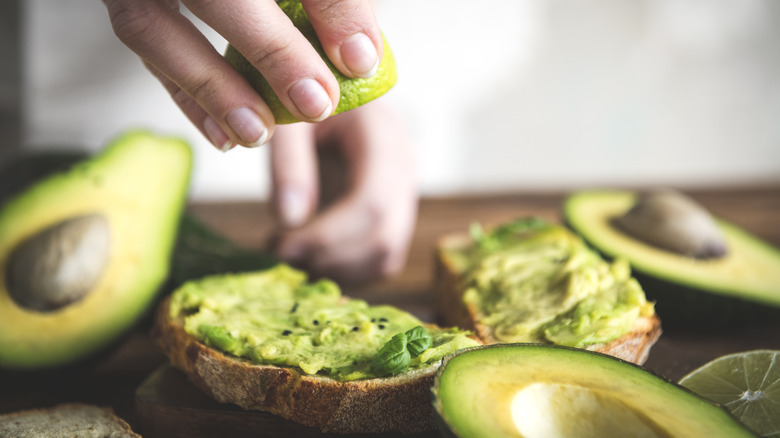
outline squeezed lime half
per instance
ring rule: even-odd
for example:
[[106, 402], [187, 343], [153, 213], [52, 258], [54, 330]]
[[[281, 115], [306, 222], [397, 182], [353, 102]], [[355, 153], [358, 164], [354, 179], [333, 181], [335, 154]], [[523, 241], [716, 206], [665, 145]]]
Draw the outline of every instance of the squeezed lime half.
[[[298, 29], [309, 41], [318, 52], [338, 81], [340, 88], [340, 99], [338, 105], [333, 112], [334, 115], [355, 108], [371, 101], [389, 91], [396, 84], [397, 78], [395, 61], [387, 40], [383, 37], [384, 54], [380, 62], [376, 73], [371, 78], [350, 78], [339, 72], [327, 57], [317, 36], [303, 8], [300, 0], [278, 0], [278, 5], [287, 15]], [[232, 45], [228, 45], [224, 55], [226, 59], [250, 84], [266, 102], [274, 115], [277, 124], [286, 124], [298, 122], [297, 118], [286, 109], [269, 84], [259, 71], [240, 53]]]
[[693, 371], [681, 379], [679, 383], [683, 386], [714, 402], [721, 404], [744, 424], [762, 437], [780, 438], [780, 350], [755, 350], [722, 356]]

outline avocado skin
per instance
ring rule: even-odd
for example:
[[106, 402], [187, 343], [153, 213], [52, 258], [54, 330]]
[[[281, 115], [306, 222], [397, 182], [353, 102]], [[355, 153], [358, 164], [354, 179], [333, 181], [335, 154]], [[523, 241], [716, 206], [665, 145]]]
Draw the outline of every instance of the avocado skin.
[[640, 283], [645, 291], [648, 300], [655, 301], [656, 311], [667, 329], [683, 329], [690, 331], [726, 330], [731, 328], [768, 325], [777, 323], [780, 319], [780, 309], [761, 305], [744, 299], [717, 294], [701, 289], [689, 287], [665, 280], [634, 270], [634, 276]]
[[439, 432], [439, 436], [442, 438], [459, 438], [451, 429], [450, 427], [439, 411], [438, 409], [434, 409], [434, 416], [437, 428]]
[[0, 207], [15, 196], [23, 192], [37, 182], [53, 174], [66, 171], [74, 165], [88, 158], [89, 154], [85, 150], [69, 147], [61, 150], [47, 150], [22, 154], [17, 156], [0, 169]]
[[[780, 307], [765, 304], [742, 297], [739, 290], [715, 292], [665, 279], [661, 275], [648, 273], [631, 263], [632, 275], [639, 281], [649, 301], [655, 301], [655, 309], [667, 329], [684, 329], [688, 331], [699, 331], [722, 330], [753, 326], [764, 326], [777, 323], [780, 318]], [[563, 224], [582, 237], [587, 244], [608, 260], [614, 260], [614, 256], [605, 252], [584, 233], [572, 224], [571, 218], [573, 214], [570, 207], [572, 200], [581, 195], [600, 191], [585, 190], [581, 192], [573, 192], [564, 199], [560, 219]], [[630, 191], [613, 191], [619, 195]]]

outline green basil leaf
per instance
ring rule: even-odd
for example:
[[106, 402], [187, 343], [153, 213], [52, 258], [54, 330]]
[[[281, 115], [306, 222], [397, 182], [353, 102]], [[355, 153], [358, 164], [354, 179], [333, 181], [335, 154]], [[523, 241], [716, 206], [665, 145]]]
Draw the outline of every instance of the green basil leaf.
[[405, 333], [407, 337], [407, 348], [413, 358], [417, 356], [432, 346], [432, 338], [426, 329], [422, 326], [416, 326]]
[[378, 352], [372, 361], [371, 366], [373, 372], [380, 376], [397, 375], [407, 370], [409, 366], [411, 359], [410, 353], [407, 349], [407, 337], [405, 333], [398, 333], [386, 343]]

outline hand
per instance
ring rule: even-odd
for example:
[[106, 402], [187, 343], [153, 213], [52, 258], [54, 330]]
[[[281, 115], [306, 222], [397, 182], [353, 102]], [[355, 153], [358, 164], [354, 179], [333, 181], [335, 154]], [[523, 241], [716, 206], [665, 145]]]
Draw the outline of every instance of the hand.
[[[114, 30], [119, 39], [139, 56], [152, 73], [158, 78], [184, 113], [216, 147], [226, 150], [238, 144], [248, 147], [258, 146], [270, 140], [275, 128], [273, 116], [264, 101], [185, 16], [180, 13], [178, 0], [104, 0]], [[273, 0], [226, 0], [222, 1], [182, 0], [186, 7], [240, 51], [264, 76], [289, 111], [301, 120], [315, 122], [327, 118], [339, 103], [339, 83], [315, 50], [293, 25]], [[368, 77], [374, 74], [383, 53], [383, 43], [369, 0], [303, 0], [303, 5], [328, 57], [341, 72], [350, 77]]]
[[[363, 282], [396, 273], [403, 268], [416, 221], [417, 201], [415, 161], [411, 144], [401, 118], [379, 102], [375, 101], [313, 125], [299, 124], [279, 127], [271, 147], [272, 180], [273, 184], [272, 203], [280, 223], [276, 249], [280, 257], [317, 275], [322, 275], [346, 283]], [[331, 166], [334, 154], [340, 157], [342, 166]], [[318, 179], [318, 164], [323, 173]]]

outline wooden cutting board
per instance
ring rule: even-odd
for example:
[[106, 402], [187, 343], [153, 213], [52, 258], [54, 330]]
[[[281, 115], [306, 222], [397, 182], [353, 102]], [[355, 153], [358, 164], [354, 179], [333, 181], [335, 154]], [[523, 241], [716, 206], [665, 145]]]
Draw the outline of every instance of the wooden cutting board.
[[410, 435], [396, 434], [323, 434], [319, 430], [298, 424], [269, 413], [253, 411], [246, 411], [236, 406], [220, 404], [207, 396], [189, 382], [183, 373], [166, 363], [158, 368], [146, 378], [135, 392], [135, 413], [144, 438], [164, 437], [169, 438], [257, 437], [264, 438], [291, 438], [330, 437], [353, 438], [361, 437], [382, 438], [400, 437], [409, 438], [438, 438], [437, 432]]

